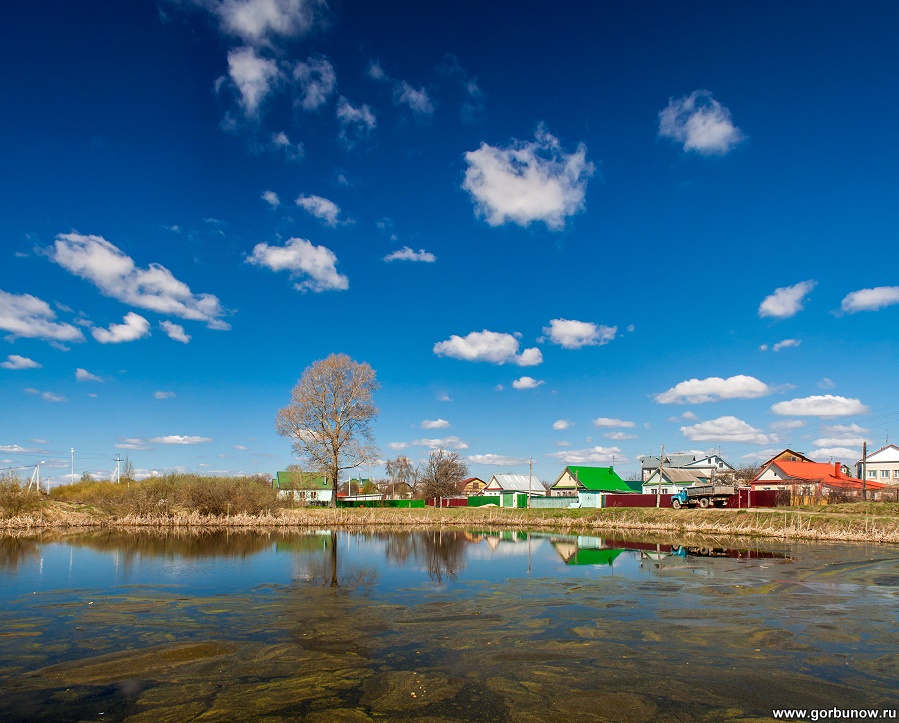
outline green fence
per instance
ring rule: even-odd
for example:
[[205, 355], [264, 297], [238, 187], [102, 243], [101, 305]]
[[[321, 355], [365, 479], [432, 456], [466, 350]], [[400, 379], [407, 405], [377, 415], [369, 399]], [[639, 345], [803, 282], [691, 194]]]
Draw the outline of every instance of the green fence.
[[497, 496], [472, 496], [467, 498], [467, 506], [472, 507], [478, 507], [488, 505], [500, 506], [500, 498]]
[[338, 507], [345, 508], [425, 508], [425, 501], [421, 499], [398, 499], [396, 500], [338, 500]]

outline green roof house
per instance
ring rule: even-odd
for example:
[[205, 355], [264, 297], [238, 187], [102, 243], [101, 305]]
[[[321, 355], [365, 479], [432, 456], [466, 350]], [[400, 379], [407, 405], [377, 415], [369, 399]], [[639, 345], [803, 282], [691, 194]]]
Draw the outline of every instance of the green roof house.
[[636, 493], [641, 491], [640, 483], [623, 480], [612, 467], [572, 466], [567, 466], [552, 485], [550, 491], [550, 496], [574, 496], [581, 492]]
[[303, 501], [316, 504], [330, 504], [333, 493], [333, 486], [324, 476], [318, 473], [289, 470], [287, 471], [278, 471], [273, 482], [273, 487], [277, 489], [279, 498], [288, 498], [292, 496], [295, 501]]

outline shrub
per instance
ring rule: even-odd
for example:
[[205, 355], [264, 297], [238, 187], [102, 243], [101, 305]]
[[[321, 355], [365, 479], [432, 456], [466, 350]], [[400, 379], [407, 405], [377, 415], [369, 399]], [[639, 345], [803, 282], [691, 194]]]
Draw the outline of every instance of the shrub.
[[31, 512], [39, 508], [43, 503], [43, 496], [38, 490], [28, 490], [25, 485], [14, 471], [7, 471], [0, 474], [0, 517], [13, 517]]

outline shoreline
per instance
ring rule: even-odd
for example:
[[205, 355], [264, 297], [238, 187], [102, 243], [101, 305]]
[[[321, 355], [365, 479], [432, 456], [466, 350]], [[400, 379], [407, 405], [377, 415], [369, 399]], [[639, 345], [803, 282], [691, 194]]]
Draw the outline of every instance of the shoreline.
[[881, 511], [823, 511], [819, 508], [767, 508], [736, 510], [678, 510], [647, 508], [616, 508], [569, 510], [484, 508], [362, 509], [303, 508], [278, 510], [262, 515], [241, 514], [222, 516], [185, 513], [168, 516], [111, 516], [93, 510], [73, 509], [68, 505], [51, 505], [36, 514], [0, 519], [0, 538], [47, 530], [86, 531], [102, 529], [115, 530], [255, 530], [262, 531], [336, 528], [361, 529], [387, 526], [401, 528], [467, 528], [485, 526], [497, 529], [596, 533], [669, 534], [760, 538], [782, 540], [863, 542], [899, 544], [899, 514], [890, 507]]

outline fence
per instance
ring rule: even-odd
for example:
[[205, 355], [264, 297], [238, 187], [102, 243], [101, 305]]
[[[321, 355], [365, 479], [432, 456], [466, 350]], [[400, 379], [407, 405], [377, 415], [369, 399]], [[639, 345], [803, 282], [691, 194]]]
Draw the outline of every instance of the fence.
[[441, 498], [429, 498], [424, 501], [428, 506], [441, 508], [462, 507], [468, 506], [468, 498], [462, 497], [443, 497]]
[[425, 508], [425, 500], [417, 499], [377, 500], [346, 500], [338, 499], [337, 506], [343, 508]]
[[569, 497], [559, 496], [533, 496], [530, 500], [530, 507], [539, 509], [562, 508], [567, 508], [573, 503], [578, 503], [578, 498], [573, 496]]

